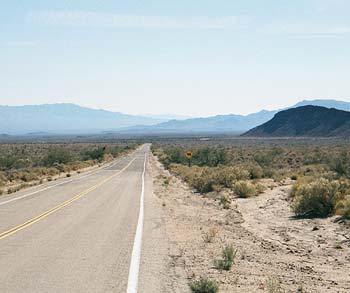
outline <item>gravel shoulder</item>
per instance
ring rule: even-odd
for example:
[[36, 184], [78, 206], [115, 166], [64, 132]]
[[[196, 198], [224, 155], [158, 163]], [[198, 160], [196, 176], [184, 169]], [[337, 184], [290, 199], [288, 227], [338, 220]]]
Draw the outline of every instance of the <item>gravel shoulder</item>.
[[[150, 165], [153, 182], [153, 193], [161, 205], [163, 223], [165, 227], [165, 234], [168, 242], [167, 246], [168, 256], [165, 260], [166, 264], [167, 287], [164, 292], [189, 292], [188, 282], [200, 276], [206, 276], [217, 281], [220, 286], [220, 292], [267, 292], [267, 279], [272, 278], [278, 280], [284, 292], [350, 292], [350, 228], [348, 224], [335, 222], [335, 218], [321, 219], [294, 219], [290, 209], [288, 194], [291, 187], [290, 183], [280, 184], [269, 183], [270, 188], [257, 197], [248, 199], [238, 199], [231, 196], [231, 204], [229, 209], [222, 209], [217, 198], [221, 195], [211, 194], [205, 197], [195, 193], [180, 180], [164, 169], [155, 157], [150, 156]], [[238, 252], [232, 270], [220, 272], [213, 265], [214, 259], [220, 256], [222, 248], [229, 244], [234, 245]], [[203, 239], [210, 229], [218, 231], [212, 243], [206, 243]]]

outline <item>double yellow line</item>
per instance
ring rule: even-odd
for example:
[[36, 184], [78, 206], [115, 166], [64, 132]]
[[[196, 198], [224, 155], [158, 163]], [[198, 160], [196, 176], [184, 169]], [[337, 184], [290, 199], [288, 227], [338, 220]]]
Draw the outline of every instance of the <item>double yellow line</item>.
[[97, 184], [87, 189], [76, 195], [70, 199], [44, 212], [29, 220], [4, 232], [0, 233], [0, 240], [1, 240], [10, 236], [34, 224], [61, 209], [67, 206], [88, 194], [120, 174], [126, 170], [136, 159], [137, 158], [134, 158], [122, 169], [120, 171], [113, 175], [108, 177], [101, 181]]

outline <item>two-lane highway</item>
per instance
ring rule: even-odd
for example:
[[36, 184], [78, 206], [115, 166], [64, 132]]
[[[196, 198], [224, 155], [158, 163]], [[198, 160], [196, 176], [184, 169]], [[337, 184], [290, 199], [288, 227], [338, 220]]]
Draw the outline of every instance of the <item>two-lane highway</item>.
[[127, 292], [134, 292], [138, 278], [143, 221], [143, 212], [144, 178], [149, 145], [145, 145], [129, 156], [119, 160], [109, 167], [75, 178], [42, 186], [30, 191], [23, 191], [11, 197], [0, 199], [0, 292]]

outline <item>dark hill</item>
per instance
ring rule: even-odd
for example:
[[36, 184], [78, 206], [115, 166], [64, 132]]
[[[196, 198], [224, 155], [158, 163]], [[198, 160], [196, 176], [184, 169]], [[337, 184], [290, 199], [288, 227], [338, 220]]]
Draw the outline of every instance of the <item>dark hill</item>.
[[350, 137], [350, 112], [339, 110], [332, 108], [331, 109], [318, 106], [311, 106], [309, 105], [290, 109], [279, 112], [269, 121], [246, 132], [243, 136], [258, 137], [291, 137], [295, 136], [308, 137]]

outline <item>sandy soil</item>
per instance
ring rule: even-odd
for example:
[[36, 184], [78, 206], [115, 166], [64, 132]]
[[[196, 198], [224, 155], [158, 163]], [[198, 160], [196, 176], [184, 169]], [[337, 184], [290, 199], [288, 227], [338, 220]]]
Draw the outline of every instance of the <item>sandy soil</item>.
[[[271, 187], [258, 197], [247, 199], [239, 199], [228, 193], [232, 200], [229, 209], [223, 209], [216, 198], [221, 195], [212, 194], [205, 197], [195, 193], [182, 182], [164, 170], [155, 157], [150, 158], [154, 193], [162, 204], [166, 234], [169, 240], [167, 273], [169, 281], [169, 292], [189, 292], [188, 282], [199, 276], [206, 276], [216, 280], [220, 286], [220, 292], [267, 292], [267, 279], [273, 278], [278, 280], [284, 292], [350, 292], [350, 229], [347, 223], [336, 223], [334, 218], [324, 219], [293, 219], [288, 200], [288, 193], [291, 187], [288, 182], [281, 186], [270, 182]], [[233, 268], [229, 271], [220, 272], [213, 265], [214, 259], [219, 256], [223, 247], [228, 244], [233, 244], [238, 251]], [[210, 229], [214, 229], [218, 232], [212, 243], [206, 243], [203, 239]]]

